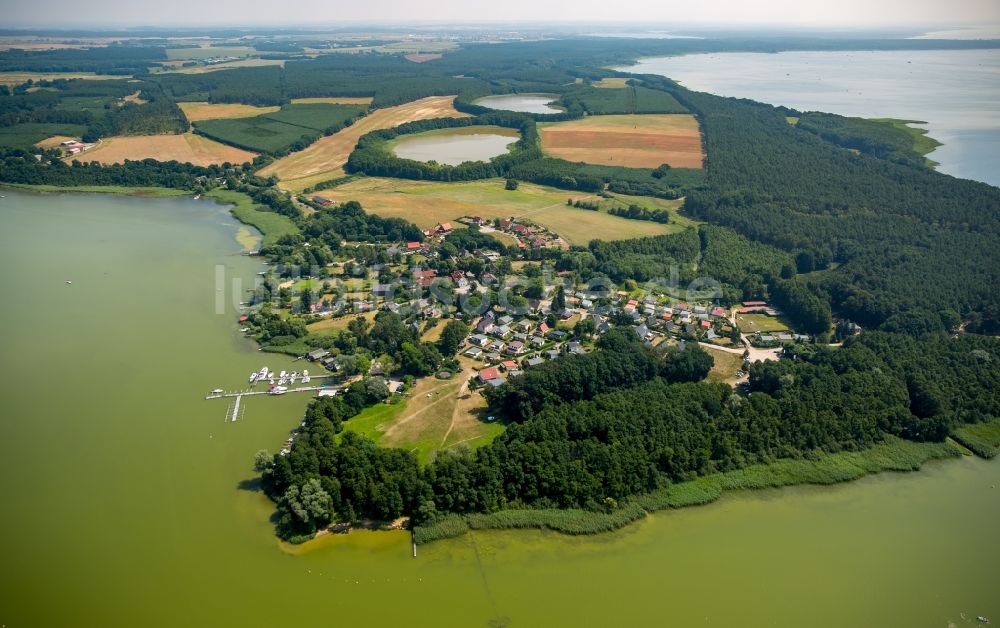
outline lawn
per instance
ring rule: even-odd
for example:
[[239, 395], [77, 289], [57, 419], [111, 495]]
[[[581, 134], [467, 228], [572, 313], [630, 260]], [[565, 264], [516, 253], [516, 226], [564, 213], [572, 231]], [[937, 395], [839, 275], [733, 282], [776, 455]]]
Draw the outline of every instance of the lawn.
[[273, 243], [283, 235], [299, 233], [298, 227], [287, 217], [276, 213], [258, 209], [259, 205], [255, 204], [248, 196], [239, 192], [217, 188], [204, 195], [220, 203], [233, 205], [231, 212], [239, 221], [257, 228], [264, 236], [263, 242], [265, 246]]
[[374, 110], [350, 126], [332, 135], [321, 138], [304, 150], [296, 152], [276, 161], [257, 173], [262, 176], [277, 175], [281, 180], [280, 187], [297, 192], [317, 183], [344, 175], [342, 168], [361, 136], [375, 130], [395, 127], [406, 122], [439, 117], [461, 117], [466, 116], [452, 107], [454, 96], [443, 96], [426, 98], [398, 106]]
[[696, 118], [689, 114], [613, 115], [591, 116], [576, 120], [539, 125], [543, 150], [549, 155], [575, 162], [638, 168], [655, 168], [664, 163], [680, 168], [702, 168], [703, 158], [700, 131]]
[[[585, 193], [573, 192], [522, 182], [516, 191], [505, 190], [503, 180], [495, 179], [467, 182], [447, 183], [367, 177], [355, 180], [328, 191], [327, 195], [339, 201], [358, 200], [367, 211], [383, 216], [404, 218], [425, 229], [467, 215], [478, 215], [489, 219], [515, 217], [524, 218], [555, 231], [570, 244], [585, 244], [595, 238], [612, 240], [670, 233], [683, 227], [621, 218], [598, 211], [589, 211], [566, 206], [566, 199], [596, 201], [599, 197]], [[649, 205], [668, 202], [644, 199]]]
[[786, 332], [790, 330], [789, 326], [784, 323], [780, 318], [769, 316], [764, 314], [747, 313], [749, 314], [737, 314], [736, 322], [743, 334], [752, 334], [757, 332], [766, 333], [777, 333]]

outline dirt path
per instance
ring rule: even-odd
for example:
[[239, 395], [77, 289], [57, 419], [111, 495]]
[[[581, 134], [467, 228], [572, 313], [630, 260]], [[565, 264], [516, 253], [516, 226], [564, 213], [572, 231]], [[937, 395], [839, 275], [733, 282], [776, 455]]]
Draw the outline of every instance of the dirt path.
[[440, 444], [439, 449], [443, 449], [448, 438], [455, 426], [456, 422], [459, 417], [459, 410], [461, 405], [459, 402], [466, 393], [468, 392], [470, 379], [466, 379], [457, 393], [455, 406], [453, 410], [449, 426]]

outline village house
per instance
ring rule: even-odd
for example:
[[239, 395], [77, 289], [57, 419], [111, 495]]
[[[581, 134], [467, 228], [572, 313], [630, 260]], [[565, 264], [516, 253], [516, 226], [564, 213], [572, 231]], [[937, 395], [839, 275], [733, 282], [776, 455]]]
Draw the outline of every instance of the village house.
[[509, 343], [506, 349], [506, 353], [513, 355], [518, 355], [524, 351], [524, 345], [522, 341], [514, 340]]
[[529, 368], [540, 365], [545, 362], [542, 358], [538, 357], [532, 357], [525, 360], [523, 364], [525, 368]]
[[483, 354], [483, 350], [477, 346], [473, 346], [464, 351], [462, 354], [470, 358], [477, 359]]

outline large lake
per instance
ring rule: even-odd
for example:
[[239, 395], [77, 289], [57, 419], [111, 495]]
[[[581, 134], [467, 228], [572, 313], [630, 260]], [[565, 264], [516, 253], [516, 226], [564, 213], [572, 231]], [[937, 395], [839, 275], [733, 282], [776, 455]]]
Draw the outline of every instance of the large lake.
[[692, 89], [727, 96], [743, 97], [806, 111], [815, 110], [860, 117], [889, 117], [925, 121], [930, 136], [944, 144], [928, 156], [939, 163], [939, 171], [1000, 186], [1000, 50], [970, 50], [966, 51], [918, 51], [733, 53], [704, 54], [646, 59], [626, 71], [668, 76]]
[[[0, 625], [98, 627], [351, 625], [452, 627], [665, 626], [815, 627], [880, 626], [932, 627], [965, 626], [978, 613], [1000, 619], [996, 566], [1000, 561], [1000, 463], [968, 458], [931, 464], [919, 474], [886, 474], [831, 488], [799, 488], [732, 495], [711, 506], [659, 514], [615, 534], [579, 538], [534, 531], [479, 533], [422, 547], [413, 559], [407, 533], [354, 533], [325, 539], [305, 554], [288, 554], [274, 539], [268, 501], [253, 490], [251, 460], [258, 448], [275, 449], [299, 421], [307, 399], [298, 395], [249, 399], [243, 421], [223, 423], [226, 403], [201, 398], [213, 386], [236, 390], [262, 364], [285, 370], [302, 364], [260, 352], [237, 331], [229, 278], [248, 283], [261, 266], [237, 245], [238, 226], [225, 209], [204, 201], [84, 195], [36, 195], [5, 191], [0, 203], [0, 372], [4, 387], [0, 417], [0, 557]], [[220, 293], [215, 278], [221, 267], [228, 282]], [[220, 296], [226, 313], [215, 313]]]
[[398, 157], [420, 161], [431, 161], [454, 166], [469, 161], [485, 161], [508, 152], [509, 145], [517, 141], [519, 134], [516, 130], [501, 127], [481, 126], [437, 130], [417, 134], [401, 136], [392, 143], [392, 150]]

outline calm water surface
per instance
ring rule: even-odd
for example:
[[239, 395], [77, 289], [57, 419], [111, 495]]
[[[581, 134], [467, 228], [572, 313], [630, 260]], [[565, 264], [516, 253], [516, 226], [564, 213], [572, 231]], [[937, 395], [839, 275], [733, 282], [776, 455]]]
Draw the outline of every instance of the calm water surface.
[[400, 157], [420, 161], [436, 161], [441, 164], [456, 165], [469, 161], [485, 161], [507, 152], [509, 145], [517, 141], [519, 134], [516, 130], [499, 127], [468, 127], [457, 129], [446, 129], [405, 136], [395, 141], [393, 145], [393, 152]]
[[474, 104], [495, 109], [539, 114], [558, 113], [562, 110], [552, 104], [559, 96], [552, 94], [510, 94], [489, 96], [476, 100]]
[[929, 155], [943, 172], [1000, 186], [1000, 50], [972, 50], [964, 51], [794, 52], [771, 54], [749, 53], [722, 53], [646, 59], [627, 71], [668, 76], [692, 89], [728, 96], [743, 97], [805, 111], [825, 111], [849, 116], [898, 118], [923, 121], [931, 136], [944, 144]]
[[0, 626], [195, 626], [332, 625], [466, 627], [511, 626], [805, 626], [972, 626], [977, 613], [1000, 619], [1000, 591], [995, 572], [1000, 559], [1000, 463], [966, 459], [933, 464], [919, 474], [888, 474], [833, 488], [799, 488], [731, 496], [712, 506], [656, 515], [619, 533], [580, 539], [533, 531], [480, 533], [423, 547], [413, 560], [407, 533], [359, 533], [323, 539], [305, 553], [291, 554], [277, 545], [269, 519], [272, 506], [249, 486], [253, 452], [277, 446], [298, 422], [307, 400], [300, 396], [250, 399], [243, 422], [223, 423], [225, 404], [201, 399], [208, 389], [243, 387], [251, 369], [302, 367], [288, 359], [260, 354], [236, 329], [233, 309], [216, 315], [216, 265], [248, 283], [260, 266], [240, 253], [236, 224], [224, 209], [205, 202], [78, 195], [30, 195], [7, 191], [0, 201], [0, 375], [4, 383], [0, 421], [0, 557]]

